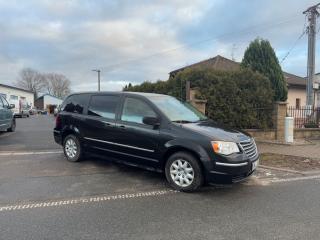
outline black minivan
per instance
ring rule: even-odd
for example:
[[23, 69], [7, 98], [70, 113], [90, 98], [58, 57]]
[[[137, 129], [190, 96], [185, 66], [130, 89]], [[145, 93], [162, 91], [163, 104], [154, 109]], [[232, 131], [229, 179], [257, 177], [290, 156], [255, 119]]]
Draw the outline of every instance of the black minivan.
[[72, 162], [79, 161], [84, 153], [92, 153], [106, 156], [107, 158], [128, 164], [158, 171], [164, 172], [168, 181], [173, 188], [183, 191], [192, 191], [197, 189], [205, 183], [229, 183], [241, 181], [252, 174], [258, 165], [259, 156], [254, 139], [244, 132], [223, 127], [208, 118], [187, 103], [182, 103], [173, 97], [159, 94], [128, 92], [89, 92], [73, 94], [65, 99], [56, 118], [56, 125], [54, 129], [54, 137], [56, 142], [62, 145], [67, 159]]

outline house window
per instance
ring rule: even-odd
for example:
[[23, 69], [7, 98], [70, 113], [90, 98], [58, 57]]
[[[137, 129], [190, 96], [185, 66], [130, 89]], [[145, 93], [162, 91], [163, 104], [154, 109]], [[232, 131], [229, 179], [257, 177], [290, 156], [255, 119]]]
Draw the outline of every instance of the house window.
[[301, 106], [301, 99], [300, 98], [296, 98], [296, 108], [300, 108]]
[[12, 95], [10, 96], [10, 100], [18, 100], [18, 96]]

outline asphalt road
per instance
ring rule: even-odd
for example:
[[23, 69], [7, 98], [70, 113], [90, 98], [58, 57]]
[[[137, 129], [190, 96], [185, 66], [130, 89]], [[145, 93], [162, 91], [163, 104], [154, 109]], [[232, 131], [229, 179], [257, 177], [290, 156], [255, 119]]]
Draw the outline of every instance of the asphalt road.
[[90, 157], [79, 163], [70, 163], [65, 160], [60, 147], [53, 142], [52, 135], [53, 118], [49, 116], [34, 116], [29, 119], [18, 119], [17, 132], [10, 134], [4, 133], [0, 134], [0, 239], [185, 239], [320, 239], [320, 210], [319, 206], [320, 180], [314, 179], [265, 184], [255, 181], [229, 186], [205, 187], [196, 193], [189, 194], [171, 191], [161, 174], [151, 172], [111, 163], [104, 159]]
[[54, 126], [55, 120], [53, 116], [41, 115], [36, 115], [34, 116], [30, 116], [30, 118], [16, 118], [17, 124], [16, 132], [12, 133], [0, 132], [0, 151], [14, 151], [33, 150], [56, 149], [60, 147], [54, 142], [52, 130]]

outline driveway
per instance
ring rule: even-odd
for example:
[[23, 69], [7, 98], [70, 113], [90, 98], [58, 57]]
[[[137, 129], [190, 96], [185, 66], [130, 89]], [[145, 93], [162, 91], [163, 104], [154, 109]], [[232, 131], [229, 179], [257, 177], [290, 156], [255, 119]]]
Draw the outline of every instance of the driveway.
[[33, 116], [29, 119], [18, 119], [17, 130], [14, 134], [4, 133], [0, 135], [0, 239], [201, 239], [319, 239], [320, 212], [319, 205], [320, 182], [318, 178], [299, 179], [295, 178], [265, 183], [256, 178], [242, 184], [227, 186], [204, 187], [197, 193], [187, 194], [173, 191], [168, 187], [162, 174], [111, 163], [106, 159], [89, 157], [78, 163], [71, 163], [66, 161], [59, 146], [55, 144], [52, 137], [53, 116]]

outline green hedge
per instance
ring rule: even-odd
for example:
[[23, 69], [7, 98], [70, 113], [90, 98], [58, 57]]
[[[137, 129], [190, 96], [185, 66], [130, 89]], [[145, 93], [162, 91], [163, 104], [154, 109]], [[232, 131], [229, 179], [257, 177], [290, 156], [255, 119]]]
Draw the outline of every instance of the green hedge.
[[159, 81], [155, 83], [145, 82], [140, 85], [125, 87], [125, 91], [153, 92], [171, 95], [185, 100], [185, 91], [186, 81], [190, 81], [191, 87], [195, 87], [199, 88], [199, 94], [198, 98], [207, 100], [206, 113], [210, 118], [218, 122], [232, 127], [243, 128], [268, 128], [272, 127], [273, 98], [274, 94], [268, 79], [260, 74], [249, 69], [243, 69], [235, 71], [219, 71], [203, 68], [197, 69], [186, 69], [167, 81]]

